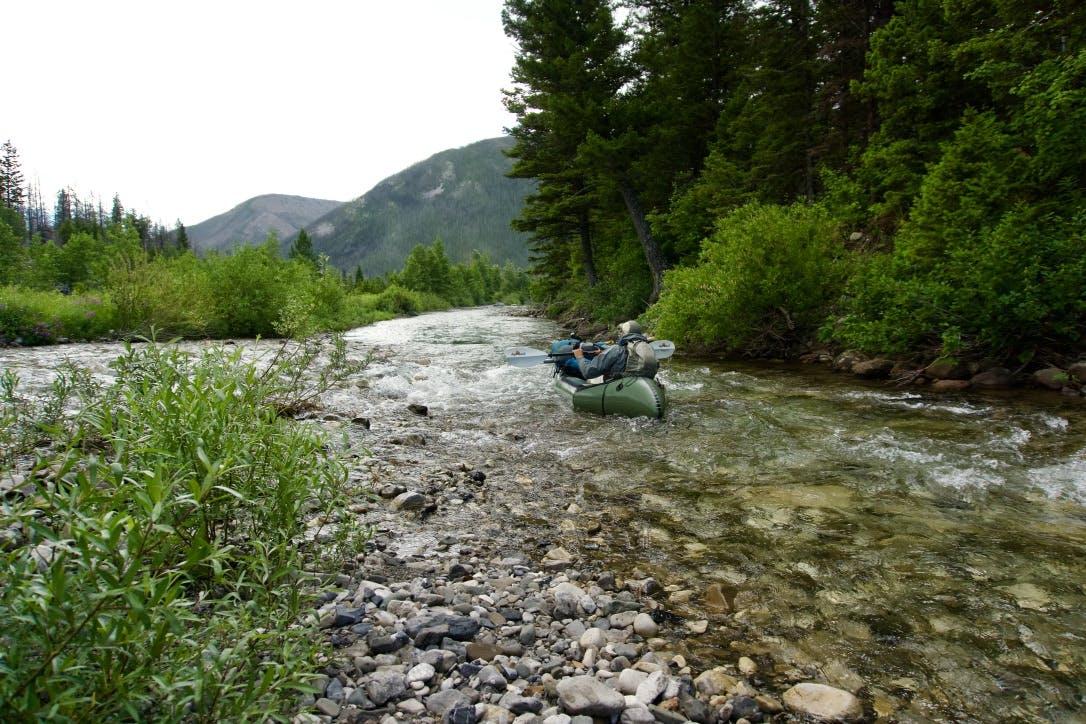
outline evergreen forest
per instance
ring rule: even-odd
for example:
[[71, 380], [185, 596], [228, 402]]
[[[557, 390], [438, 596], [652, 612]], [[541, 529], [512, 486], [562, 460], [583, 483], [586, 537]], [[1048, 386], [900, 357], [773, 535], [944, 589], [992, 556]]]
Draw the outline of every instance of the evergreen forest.
[[602, 323], [640, 316], [658, 333], [692, 347], [735, 355], [790, 357], [822, 344], [896, 356], [981, 358], [1018, 364], [1079, 352], [1086, 327], [1086, 7], [1074, 0], [524, 0], [505, 0], [502, 23], [518, 49], [505, 105], [515, 116], [512, 175], [539, 183], [514, 225], [530, 234], [534, 292], [557, 315], [586, 315]]

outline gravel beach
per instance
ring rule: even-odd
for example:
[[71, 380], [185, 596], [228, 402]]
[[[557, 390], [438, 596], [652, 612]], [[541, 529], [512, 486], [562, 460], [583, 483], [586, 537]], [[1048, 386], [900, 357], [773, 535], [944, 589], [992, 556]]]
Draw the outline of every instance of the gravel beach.
[[762, 672], [756, 659], [735, 653], [701, 666], [689, 652], [698, 638], [722, 627], [738, 627], [720, 590], [692, 591], [678, 583], [641, 575], [635, 557], [621, 555], [625, 537], [606, 512], [583, 510], [577, 499], [576, 470], [549, 458], [525, 452], [515, 431], [488, 430], [485, 424], [461, 445], [442, 434], [464, 423], [432, 414], [423, 406], [404, 406], [401, 413], [380, 421], [326, 414], [321, 423], [362, 443], [369, 453], [357, 460], [354, 476], [374, 491], [343, 514], [357, 516], [376, 531], [373, 538], [319, 594], [316, 613], [328, 652], [315, 695], [304, 699], [295, 722], [405, 722], [553, 724], [603, 722], [873, 721], [878, 715], [852, 693], [819, 683], [816, 672], [801, 670]]

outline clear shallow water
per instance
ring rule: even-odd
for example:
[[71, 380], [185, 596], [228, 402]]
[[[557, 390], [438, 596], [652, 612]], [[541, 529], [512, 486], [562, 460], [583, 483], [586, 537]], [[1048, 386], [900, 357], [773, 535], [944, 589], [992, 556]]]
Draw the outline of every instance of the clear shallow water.
[[[426, 315], [359, 328], [346, 335], [355, 351], [375, 350], [378, 357], [365, 372], [366, 395], [348, 387], [333, 394], [328, 404], [344, 412], [375, 417], [411, 402], [428, 405], [437, 418], [456, 419], [439, 432], [448, 442], [470, 440], [482, 429], [513, 432], [533, 459], [559, 461], [578, 481], [582, 508], [607, 512], [608, 530], [624, 553], [608, 563], [700, 591], [717, 583], [733, 606], [726, 617], [713, 617], [709, 634], [686, 641], [698, 664], [734, 664], [740, 654], [756, 659], [767, 682], [801, 675], [858, 692], [869, 705], [898, 721], [1070, 721], [1086, 715], [1086, 403], [1054, 395], [935, 395], [914, 389], [869, 384], [814, 368], [670, 360], [659, 375], [669, 390], [670, 412], [662, 422], [574, 415], [552, 389], [549, 367], [518, 369], [504, 365], [501, 350], [518, 343], [543, 348], [562, 334], [550, 321], [514, 316], [497, 307]], [[40, 380], [50, 366], [67, 356], [109, 378], [105, 362], [120, 352], [116, 345], [75, 345], [44, 350], [0, 350], [0, 364]], [[696, 595], [692, 602], [668, 604], [685, 617], [706, 617]]]

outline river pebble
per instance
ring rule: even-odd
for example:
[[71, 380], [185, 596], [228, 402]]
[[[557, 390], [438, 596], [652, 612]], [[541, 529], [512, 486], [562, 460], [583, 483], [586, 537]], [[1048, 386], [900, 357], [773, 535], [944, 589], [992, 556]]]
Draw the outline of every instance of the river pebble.
[[[315, 693], [302, 699], [294, 722], [408, 722], [542, 724], [647, 723], [802, 722], [831, 712], [840, 721], [862, 720], [864, 709], [849, 691], [792, 687], [787, 693], [761, 690], [760, 668], [753, 658], [736, 653], [730, 663], [700, 671], [692, 667], [678, 644], [702, 635], [736, 607], [719, 585], [701, 594], [689, 588], [665, 587], [643, 573], [622, 581], [590, 558], [596, 550], [583, 535], [619, 534], [578, 508], [561, 512], [575, 523], [566, 527], [536, 499], [523, 494], [541, 483], [521, 473], [462, 462], [451, 467], [440, 457], [404, 453], [405, 441], [435, 418], [409, 412], [405, 420], [373, 422], [369, 442], [376, 454], [373, 489], [380, 496], [355, 511], [376, 533], [349, 567], [314, 595], [314, 615], [327, 646]], [[554, 525], [521, 533], [508, 521], [532, 517]], [[665, 610], [678, 601], [699, 615], [688, 619]], [[792, 675], [786, 685], [816, 683]]]
[[[772, 697], [757, 691], [745, 678], [757, 673], [755, 662], [745, 657], [736, 668], [718, 667], [694, 674], [682, 656], [667, 652], [666, 628], [653, 619], [653, 601], [615, 588], [611, 576], [567, 567], [556, 570], [498, 550], [489, 557], [473, 556], [468, 577], [462, 563], [436, 547], [413, 558], [431, 565], [399, 569], [412, 575], [392, 579], [376, 571], [360, 571], [344, 587], [323, 592], [317, 615], [334, 646], [320, 675], [321, 689], [294, 721], [371, 722], [429, 721], [474, 723], [545, 724], [592, 722], [592, 717], [619, 722], [666, 722], [787, 721], [791, 714], [854, 721], [863, 718], [862, 704], [850, 693], [817, 684], [797, 684], [782, 697], [787, 711]], [[487, 547], [486, 541], [465, 538], [471, 549]], [[684, 621], [676, 621], [676, 631], [687, 631]]]

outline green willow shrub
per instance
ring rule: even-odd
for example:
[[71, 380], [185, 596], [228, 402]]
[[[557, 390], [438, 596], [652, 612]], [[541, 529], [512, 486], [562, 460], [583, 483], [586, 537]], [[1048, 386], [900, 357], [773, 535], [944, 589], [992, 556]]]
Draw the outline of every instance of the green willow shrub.
[[279, 257], [278, 242], [270, 241], [258, 247], [236, 247], [231, 255], [210, 254], [206, 259], [211, 285], [213, 316], [210, 332], [213, 337], [220, 338], [235, 336], [248, 338], [276, 336], [275, 326], [281, 309], [285, 307], [297, 275], [292, 263]]
[[[341, 338], [330, 350], [306, 342], [259, 364], [217, 347], [190, 356], [173, 345], [134, 345], [115, 363], [117, 383], [100, 393], [87, 377], [74, 377], [53, 396], [78, 397], [80, 410], [63, 425], [37, 425], [38, 432], [56, 431], [53, 448], [39, 447], [38, 470], [48, 471], [24, 497], [7, 497], [0, 506], [3, 545], [0, 593], [0, 720], [256, 721], [289, 719], [308, 678], [319, 668], [303, 583], [303, 568], [337, 553], [308, 545], [306, 521], [316, 516], [332, 518], [358, 490], [350, 490], [341, 457], [317, 429], [280, 415], [360, 368], [347, 360]], [[12, 406], [14, 381], [6, 379], [0, 417], [6, 428], [20, 420], [47, 420], [48, 412]], [[343, 523], [338, 537], [344, 554], [357, 549], [363, 532]]]
[[161, 336], [195, 338], [205, 335], [210, 327], [213, 306], [210, 281], [202, 262], [190, 253], [171, 258], [152, 257], [141, 249], [130, 253], [117, 254], [111, 261], [107, 277], [107, 287], [116, 306], [118, 331], [130, 335], [151, 336], [153, 330]]
[[730, 352], [767, 350], [757, 348], [768, 331], [782, 343], [801, 338], [820, 322], [829, 304], [835, 299], [848, 267], [838, 225], [820, 207], [799, 205], [787, 206], [749, 204], [721, 218], [712, 237], [704, 241], [696, 264], [667, 271], [660, 301], [648, 311], [658, 335], [689, 343], [720, 347]]

